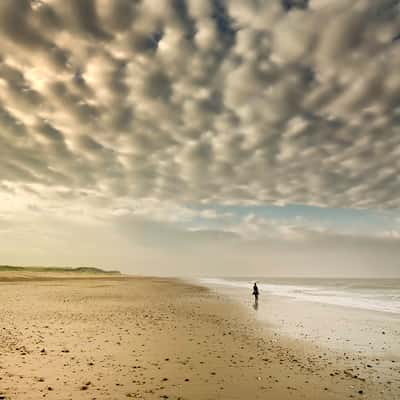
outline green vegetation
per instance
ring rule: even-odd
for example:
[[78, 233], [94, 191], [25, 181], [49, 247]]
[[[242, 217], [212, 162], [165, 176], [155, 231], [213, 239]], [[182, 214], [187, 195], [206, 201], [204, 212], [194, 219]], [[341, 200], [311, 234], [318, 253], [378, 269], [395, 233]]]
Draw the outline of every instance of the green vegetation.
[[0, 265], [0, 272], [4, 271], [5, 272], [42, 272], [67, 273], [65, 272], [72, 273], [101, 274], [106, 274], [119, 275], [121, 271], [109, 271], [94, 267], [79, 267], [75, 268], [67, 267], [26, 267], [16, 266]]

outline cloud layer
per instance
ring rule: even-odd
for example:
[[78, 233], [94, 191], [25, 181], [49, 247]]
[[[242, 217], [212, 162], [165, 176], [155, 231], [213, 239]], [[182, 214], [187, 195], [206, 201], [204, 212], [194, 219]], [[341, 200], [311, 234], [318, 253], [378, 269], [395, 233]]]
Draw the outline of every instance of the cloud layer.
[[28, 190], [57, 197], [64, 193], [66, 202], [95, 198], [106, 203], [121, 199], [149, 198], [180, 203], [300, 203], [326, 206], [398, 208], [400, 204], [400, 44], [398, 40], [400, 19], [398, 2], [390, 0], [375, 2], [360, 0], [352, 2], [319, 0], [303, 1], [181, 0], [158, 2], [151, 0], [3, 0], [0, 4], [0, 190]]
[[[0, 259], [12, 263], [83, 264], [108, 265], [148, 273], [203, 273], [240, 274], [246, 272], [258, 274], [344, 273], [362, 271], [373, 276], [383, 264], [386, 276], [398, 274], [400, 224], [400, 130], [400, 6], [397, 0], [193, 0], [0, 0]], [[251, 210], [252, 206], [303, 204], [315, 206], [384, 210], [385, 216], [372, 216], [368, 224], [359, 223], [368, 213], [349, 221], [344, 229], [333, 222], [324, 224], [319, 214], [311, 220], [301, 213], [285, 220], [269, 218]], [[204, 253], [213, 255], [204, 266]]]

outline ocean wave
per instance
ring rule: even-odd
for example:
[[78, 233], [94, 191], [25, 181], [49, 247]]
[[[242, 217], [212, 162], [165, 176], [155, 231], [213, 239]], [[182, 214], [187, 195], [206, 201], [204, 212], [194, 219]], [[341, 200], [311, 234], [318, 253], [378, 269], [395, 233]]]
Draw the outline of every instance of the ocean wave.
[[268, 280], [260, 279], [233, 280], [218, 278], [204, 278], [200, 281], [206, 285], [220, 285], [233, 288], [251, 288], [254, 281], [256, 280], [261, 291], [273, 295], [289, 297], [294, 300], [312, 302], [359, 309], [396, 314], [400, 314], [400, 283], [396, 288], [396, 283], [392, 282], [390, 287], [386, 281], [381, 281], [377, 280], [374, 282], [361, 280], [357, 282], [353, 280], [348, 282], [344, 280], [324, 280], [324, 284], [318, 283], [312, 279], [308, 281], [304, 279], [298, 280], [303, 284], [293, 284], [293, 278], [286, 285], [281, 278], [280, 283], [269, 283]]

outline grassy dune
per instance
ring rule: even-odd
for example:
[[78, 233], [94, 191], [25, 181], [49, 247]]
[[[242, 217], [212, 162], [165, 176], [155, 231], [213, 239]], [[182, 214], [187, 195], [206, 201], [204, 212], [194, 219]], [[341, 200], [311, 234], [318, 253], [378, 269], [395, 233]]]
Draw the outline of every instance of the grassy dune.
[[109, 271], [94, 267], [79, 267], [75, 268], [69, 267], [42, 267], [38, 266], [26, 267], [18, 266], [0, 265], [0, 272], [26, 272], [49, 273], [68, 273], [81, 274], [98, 274], [117, 275], [121, 275], [120, 271], [112, 270], [114, 271]]

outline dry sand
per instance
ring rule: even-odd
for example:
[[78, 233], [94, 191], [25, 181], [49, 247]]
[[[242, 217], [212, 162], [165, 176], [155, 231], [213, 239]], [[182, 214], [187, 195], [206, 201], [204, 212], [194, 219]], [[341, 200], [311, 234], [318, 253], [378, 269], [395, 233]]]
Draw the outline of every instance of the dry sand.
[[[334, 357], [308, 345], [300, 345], [267, 330], [239, 306], [227, 299], [205, 289], [174, 280], [149, 278], [105, 277], [87, 277], [81, 280], [71, 276], [61, 278], [44, 276], [42, 280], [32, 276], [15, 279], [9, 276], [0, 278], [0, 332], [0, 399], [120, 399], [127, 398], [150, 399], [336, 399], [354, 398], [373, 399], [397, 399], [399, 381], [380, 384], [351, 370]], [[392, 367], [399, 372], [397, 364]]]

